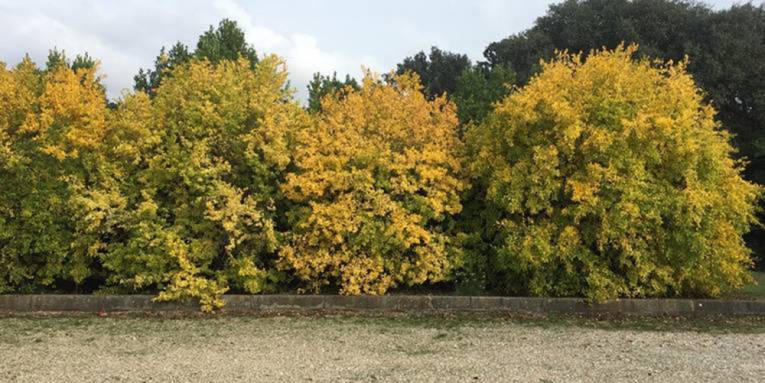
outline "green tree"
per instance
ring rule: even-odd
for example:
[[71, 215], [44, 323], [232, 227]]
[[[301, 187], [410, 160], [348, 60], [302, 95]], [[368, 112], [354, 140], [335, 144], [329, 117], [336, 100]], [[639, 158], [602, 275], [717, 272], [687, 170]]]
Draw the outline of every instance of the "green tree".
[[[743, 4], [714, 14], [710, 23], [709, 40], [701, 56], [696, 59], [697, 63], [691, 67], [692, 72], [719, 111], [719, 117], [726, 127], [735, 133], [735, 142], [741, 153], [749, 162], [746, 174], [748, 178], [761, 184], [765, 184], [765, 7]], [[747, 237], [757, 255], [760, 269], [765, 269], [765, 231], [760, 228], [752, 231]], [[761, 213], [761, 220], [765, 220], [765, 214]], [[760, 206], [765, 213], [765, 203]]]
[[339, 92], [344, 94], [350, 91], [355, 91], [360, 89], [358, 82], [347, 74], [342, 81], [337, 78], [336, 72], [330, 77], [317, 72], [313, 75], [313, 79], [307, 86], [309, 94], [308, 101], [308, 110], [312, 112], [317, 112], [321, 110], [321, 101], [325, 96], [335, 94]]
[[489, 67], [482, 65], [467, 67], [457, 80], [457, 84], [452, 99], [458, 108], [457, 112], [462, 126], [470, 122], [480, 122], [489, 114], [494, 103], [504, 98], [510, 91], [512, 86], [515, 82], [515, 73], [509, 68], [502, 66]]
[[[460, 268], [456, 272], [457, 289], [468, 294], [483, 293], [491, 283], [487, 256], [491, 250], [488, 245], [494, 236], [494, 224], [497, 216], [489, 215], [484, 191], [479, 187], [470, 186], [462, 196], [463, 208], [456, 220], [460, 234], [456, 237], [461, 242], [457, 246], [467, 250], [469, 254]], [[458, 129], [459, 136], [464, 139], [464, 133], [474, 125], [479, 124], [491, 113], [495, 104], [503, 99], [510, 93], [515, 82], [515, 74], [512, 70], [502, 66], [489, 67], [483, 64], [467, 68], [458, 79], [457, 88], [451, 99], [457, 107], [457, 112], [460, 122]]]
[[174, 68], [189, 61], [193, 55], [189, 52], [188, 47], [180, 42], [176, 42], [167, 53], [164, 46], [162, 47], [159, 55], [155, 58], [154, 65], [154, 69], [139, 69], [138, 74], [134, 78], [134, 89], [148, 94], [153, 97], [158, 89], [163, 78], [170, 75]]
[[48, 71], [52, 70], [62, 65], [69, 67], [70, 65], [66, 57], [65, 51], [56, 48], [49, 50], [45, 67]]
[[145, 92], [154, 97], [164, 77], [169, 76], [176, 67], [187, 62], [193, 58], [206, 59], [215, 65], [222, 60], [236, 60], [240, 57], [247, 59], [253, 69], [258, 62], [258, 58], [255, 49], [246, 42], [245, 35], [234, 20], [222, 19], [216, 29], [210, 25], [210, 29], [199, 36], [195, 51], [191, 52], [185, 44], [178, 42], [168, 51], [163, 47], [155, 60], [153, 69], [140, 69], [138, 74], [134, 78], [134, 89]]
[[541, 69], [540, 61], [551, 58], [556, 49], [547, 34], [534, 28], [533, 28], [509, 37], [498, 42], [491, 43], [484, 51], [484, 56], [486, 60], [486, 64], [492, 67], [506, 67], [512, 69], [516, 74], [516, 81], [521, 85], [526, 84], [531, 77]]
[[49, 50], [46, 63], [46, 71], [50, 71], [53, 70], [60, 65], [62, 65], [75, 71], [78, 69], [83, 68], [88, 69], [93, 68], [97, 65], [97, 61], [86, 52], [83, 54], [78, 54], [73, 61], [69, 61], [64, 50], [59, 50], [56, 48]]
[[689, 55], [692, 59], [703, 50], [700, 44], [709, 28], [709, 23], [712, 12], [708, 7], [696, 2], [668, 0], [568, 0], [558, 4], [552, 5], [546, 15], [538, 18], [531, 29], [490, 44], [484, 51], [484, 55], [490, 65], [507, 65], [517, 72], [519, 83], [525, 84], [538, 69], [540, 60], [553, 58], [556, 50], [587, 53], [594, 49], [608, 48], [612, 49], [622, 43], [639, 43], [640, 54], [678, 61]]
[[209, 30], [204, 33], [199, 37], [194, 54], [195, 57], [206, 59], [215, 64], [219, 63], [222, 60], [236, 60], [240, 57], [246, 58], [253, 68], [258, 63], [258, 58], [255, 49], [246, 41], [244, 31], [241, 30], [235, 21], [228, 19], [222, 19], [216, 29], [210, 26]]
[[396, 73], [400, 75], [408, 71], [416, 73], [421, 80], [423, 87], [423, 92], [430, 101], [444, 94], [450, 95], [454, 93], [457, 87], [457, 78], [472, 65], [469, 59], [466, 55], [444, 51], [434, 46], [431, 49], [429, 55], [422, 51], [410, 57], [405, 58], [402, 63], [397, 65]]

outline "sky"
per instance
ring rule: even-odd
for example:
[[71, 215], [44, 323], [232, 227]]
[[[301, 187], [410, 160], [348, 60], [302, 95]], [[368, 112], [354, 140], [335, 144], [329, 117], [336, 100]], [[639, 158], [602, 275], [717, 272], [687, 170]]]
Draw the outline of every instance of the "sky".
[[[544, 14], [553, 0], [263, 0], [137, 0], [129, 1], [107, 0], [69, 0], [65, 1], [19, 0], [0, 0], [0, 22], [3, 32], [0, 38], [0, 61], [13, 66], [27, 53], [40, 65], [44, 65], [48, 50], [54, 47], [65, 50], [69, 58], [85, 51], [99, 60], [109, 98], [118, 98], [124, 89], [131, 89], [137, 69], [151, 67], [161, 47], [180, 41], [193, 48], [199, 35], [225, 17], [236, 20], [260, 55], [275, 53], [287, 59], [291, 84], [297, 89], [299, 98], [305, 99], [307, 83], [315, 72], [360, 75], [363, 66], [381, 74], [388, 71], [404, 58], [435, 45], [442, 49], [466, 54], [474, 61], [481, 60], [483, 49], [490, 43], [531, 27], [535, 19]], [[706, 2], [716, 8], [725, 8], [742, 0], [710, 0]]]

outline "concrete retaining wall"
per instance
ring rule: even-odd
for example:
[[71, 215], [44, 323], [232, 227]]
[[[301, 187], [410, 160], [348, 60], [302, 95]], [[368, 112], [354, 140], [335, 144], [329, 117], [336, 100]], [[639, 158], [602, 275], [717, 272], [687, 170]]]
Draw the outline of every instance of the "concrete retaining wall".
[[[598, 304], [590, 304], [579, 298], [542, 298], [516, 297], [397, 295], [379, 296], [299, 295], [225, 295], [226, 312], [249, 312], [287, 310], [309, 311], [314, 310], [363, 310], [419, 312], [424, 311], [493, 311], [538, 314], [575, 314], [664, 315], [686, 316], [691, 315], [738, 315], [765, 316], [765, 301], [714, 300], [700, 299], [629, 299], [613, 300]], [[0, 295], [0, 312], [10, 313], [57, 312], [96, 312], [102, 310], [109, 312], [145, 312], [196, 311], [200, 308], [195, 303], [153, 302], [151, 295], [128, 295], [106, 296], [80, 295]]]

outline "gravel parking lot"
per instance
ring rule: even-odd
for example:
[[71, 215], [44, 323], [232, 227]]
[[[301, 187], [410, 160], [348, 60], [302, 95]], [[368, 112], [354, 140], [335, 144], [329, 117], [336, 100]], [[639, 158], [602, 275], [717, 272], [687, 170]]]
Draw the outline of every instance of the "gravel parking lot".
[[147, 382], [201, 381], [208, 382], [255, 381], [340, 381], [505, 382], [642, 381], [693, 382], [707, 381], [754, 382], [765, 380], [765, 320], [758, 318], [717, 321], [643, 319], [626, 321], [599, 321], [579, 319], [527, 319], [476, 316], [458, 316], [358, 315], [337, 314], [333, 315], [228, 316], [187, 318], [132, 316], [99, 318], [94, 316], [3, 317], [0, 322], [0, 381], [39, 382], [93, 382], [114, 381]]

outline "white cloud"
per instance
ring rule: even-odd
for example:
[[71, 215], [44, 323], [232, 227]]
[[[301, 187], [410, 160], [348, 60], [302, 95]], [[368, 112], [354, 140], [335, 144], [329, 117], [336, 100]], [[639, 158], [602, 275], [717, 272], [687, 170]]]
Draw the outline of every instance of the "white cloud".
[[3, 59], [12, 64], [21, 60], [24, 54], [28, 53], [39, 65], [44, 65], [49, 49], [56, 48], [63, 50], [68, 54], [70, 59], [75, 55], [86, 51], [93, 57], [98, 58], [101, 62], [101, 70], [105, 77], [104, 84], [114, 93], [118, 94], [120, 89], [132, 86], [123, 76], [108, 77], [108, 74], [118, 74], [131, 73], [130, 78], [140, 64], [140, 60], [124, 51], [103, 41], [96, 35], [85, 33], [70, 26], [41, 12], [12, 9], [9, 13], [7, 8], [0, 12], [0, 25], [6, 25], [5, 36], [12, 44], [5, 44], [1, 51]]
[[306, 86], [315, 72], [360, 75], [362, 65], [377, 71], [384, 67], [371, 55], [354, 55], [323, 49], [317, 38], [312, 34], [292, 31], [288, 34], [279, 32], [259, 21], [240, 3], [230, 0], [217, 0], [212, 3], [192, 1], [166, 3], [144, 0], [128, 3], [75, 0], [65, 3], [28, 0], [0, 3], [0, 25], [5, 26], [0, 47], [0, 59], [13, 66], [27, 53], [40, 65], [44, 65], [49, 48], [64, 49], [70, 57], [85, 52], [101, 61], [101, 70], [110, 97], [117, 98], [124, 89], [132, 89], [133, 79], [139, 68], [151, 66], [162, 45], [170, 46], [178, 40], [193, 46], [199, 34], [223, 18], [235, 19], [245, 32], [247, 41], [254, 45], [260, 55], [274, 53], [286, 59], [292, 85], [298, 90], [298, 97], [305, 99], [307, 95]]
[[358, 78], [361, 74], [362, 66], [379, 72], [382, 67], [377, 59], [370, 55], [356, 57], [337, 52], [332, 52], [321, 49], [315, 36], [305, 33], [294, 33], [287, 35], [281, 34], [263, 25], [258, 24], [252, 15], [240, 5], [230, 0], [219, 0], [214, 3], [221, 16], [235, 20], [245, 32], [247, 40], [252, 43], [260, 55], [273, 53], [285, 58], [292, 83], [298, 89], [298, 97], [304, 99], [308, 96], [306, 87], [315, 72], [330, 74], [335, 71], [341, 76], [348, 74]]
[[314, 73], [318, 71], [327, 74], [337, 71], [341, 76], [347, 73], [357, 77], [361, 75], [361, 70], [362, 66], [376, 71], [381, 71], [381, 65], [373, 56], [351, 57], [338, 53], [328, 52], [319, 48], [317, 39], [310, 35], [297, 33], [290, 36], [290, 43], [283, 55], [287, 59], [288, 65], [294, 75], [295, 80], [301, 82], [308, 82]]
[[280, 34], [264, 26], [258, 25], [255, 23], [253, 18], [248, 11], [238, 4], [229, 0], [219, 0], [214, 2], [214, 6], [218, 9], [221, 17], [229, 18], [236, 21], [245, 32], [245, 36], [248, 42], [252, 44], [259, 50], [271, 51], [287, 43], [287, 39]]

